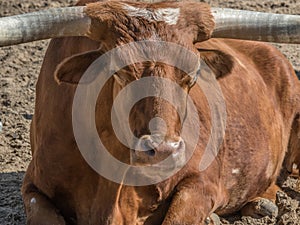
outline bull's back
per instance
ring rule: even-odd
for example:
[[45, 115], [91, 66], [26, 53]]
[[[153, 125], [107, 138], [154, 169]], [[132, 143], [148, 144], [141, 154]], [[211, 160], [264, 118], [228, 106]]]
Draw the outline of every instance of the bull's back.
[[233, 62], [231, 70], [229, 73], [218, 79], [226, 102], [227, 116], [226, 132], [222, 148], [219, 153], [220, 160], [223, 164], [221, 169], [223, 174], [225, 188], [230, 197], [229, 204], [220, 212], [225, 213], [230, 213], [240, 208], [242, 204], [262, 194], [271, 184], [275, 182], [280, 171], [283, 159], [288, 146], [289, 137], [291, 124], [296, 111], [299, 106], [299, 83], [291, 65], [280, 52], [273, 47], [263, 43], [221, 39], [212, 39], [208, 41], [198, 44], [201, 49], [212, 49], [219, 50], [233, 57]]

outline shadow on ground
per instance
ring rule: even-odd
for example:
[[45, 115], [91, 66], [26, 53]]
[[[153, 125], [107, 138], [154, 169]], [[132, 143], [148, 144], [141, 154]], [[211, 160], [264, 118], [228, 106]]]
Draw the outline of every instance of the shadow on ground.
[[21, 188], [22, 181], [24, 176], [24, 172], [13, 172], [9, 173], [0, 173], [0, 225], [25, 225], [25, 220], [23, 204], [19, 204], [22, 202], [20, 187]]
[[299, 81], [300, 79], [300, 71], [295, 70], [296, 76], [297, 74]]

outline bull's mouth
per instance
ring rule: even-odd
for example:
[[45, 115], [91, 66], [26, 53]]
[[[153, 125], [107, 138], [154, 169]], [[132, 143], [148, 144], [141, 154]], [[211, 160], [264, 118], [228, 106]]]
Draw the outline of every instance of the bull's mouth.
[[155, 169], [155, 170], [159, 169], [163, 171], [172, 171], [177, 170], [183, 167], [186, 162], [186, 158], [185, 151], [183, 150], [178, 151], [171, 154], [162, 158], [157, 158], [150, 156], [146, 158], [142, 158], [137, 155], [137, 150], [131, 150], [130, 153], [130, 157], [131, 165], [135, 166], [146, 167], [151, 167]]
[[162, 161], [158, 162], [156, 162], [146, 161], [137, 157], [135, 153], [136, 152], [135, 150], [131, 150], [131, 165], [139, 167], [139, 170], [138, 170], [136, 175], [140, 175], [140, 179], [145, 179], [154, 183], [163, 179], [163, 180], [174, 175], [183, 168], [186, 162], [185, 152], [175, 153], [172, 154], [168, 157]]

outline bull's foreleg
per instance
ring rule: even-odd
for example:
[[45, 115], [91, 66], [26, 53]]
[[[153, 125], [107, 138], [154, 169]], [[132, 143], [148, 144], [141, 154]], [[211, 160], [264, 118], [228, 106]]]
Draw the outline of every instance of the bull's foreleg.
[[217, 195], [217, 190], [215, 190], [213, 186], [205, 185], [205, 186], [194, 183], [188, 184], [180, 185], [179, 190], [175, 194], [172, 201], [166, 216], [162, 224], [163, 225], [218, 225], [218, 217], [215, 213], [212, 217], [213, 212], [218, 206], [219, 203]]
[[28, 175], [26, 175], [24, 179], [22, 190], [23, 199], [27, 218], [27, 225], [65, 225], [66, 223], [64, 219], [56, 208], [50, 201], [46, 196], [39, 192], [35, 186], [29, 181]]
[[242, 215], [245, 216], [250, 216], [254, 218], [260, 218], [266, 216], [272, 217], [276, 217], [278, 214], [278, 208], [275, 203], [276, 199], [276, 194], [280, 189], [277, 185], [273, 184], [266, 191], [266, 192], [259, 197], [256, 198], [252, 201], [246, 204], [241, 211]]

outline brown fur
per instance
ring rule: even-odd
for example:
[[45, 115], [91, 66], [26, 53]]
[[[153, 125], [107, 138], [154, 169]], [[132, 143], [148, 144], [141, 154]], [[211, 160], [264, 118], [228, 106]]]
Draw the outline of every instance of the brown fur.
[[[201, 3], [159, 3], [153, 4], [131, 3], [139, 7], [156, 7], [174, 6], [183, 8], [178, 25], [172, 27], [163, 23], [151, 22], [128, 17], [117, 2], [89, 4], [88, 12], [93, 18], [93, 40], [77, 37], [52, 40], [47, 51], [36, 88], [36, 107], [31, 129], [32, 160], [27, 170], [22, 189], [28, 224], [32, 225], [51, 224], [106, 225], [110, 224], [121, 225], [141, 224], [148, 225], [203, 224], [205, 219], [213, 212], [223, 215], [235, 212], [254, 199], [262, 195], [274, 185], [281, 168], [290, 141], [292, 156], [288, 156], [291, 161], [299, 159], [294, 154], [299, 150], [299, 132], [300, 94], [300, 84], [291, 66], [281, 53], [267, 44], [254, 42], [220, 39], [208, 39], [213, 28], [208, 6]], [[201, 136], [193, 157], [181, 171], [167, 180], [155, 185], [140, 187], [129, 187], [106, 180], [91, 169], [82, 157], [77, 147], [73, 134], [71, 116], [72, 102], [77, 83], [85, 69], [99, 56], [104, 52], [123, 43], [150, 38], [152, 32], [156, 32], [162, 40], [178, 43], [200, 55], [216, 74], [226, 102], [227, 112], [227, 125], [225, 138], [216, 160], [203, 172], [198, 171], [199, 163], [210, 134], [210, 112], [205, 96], [198, 86], [194, 86], [190, 90], [182, 80], [186, 76], [176, 68], [161, 64], [145, 64], [131, 65], [118, 74], [119, 79], [112, 78], [107, 82], [99, 95], [96, 110], [96, 122], [99, 135], [104, 144], [115, 157], [127, 163], [129, 159], [128, 149], [121, 144], [114, 135], [110, 119], [111, 107], [116, 93], [127, 83], [140, 77], [152, 74], [170, 79], [183, 87], [191, 96], [198, 110], [201, 129]], [[170, 104], [161, 100], [147, 98], [134, 107], [130, 116], [130, 124], [138, 135], [147, 134], [147, 122], [154, 116], [161, 116], [167, 123], [169, 137], [176, 136], [180, 129], [178, 116]], [[231, 169], [239, 169], [239, 174], [233, 174]], [[29, 203], [33, 197], [37, 199], [35, 204]], [[96, 2], [88, 0], [79, 3]]]

